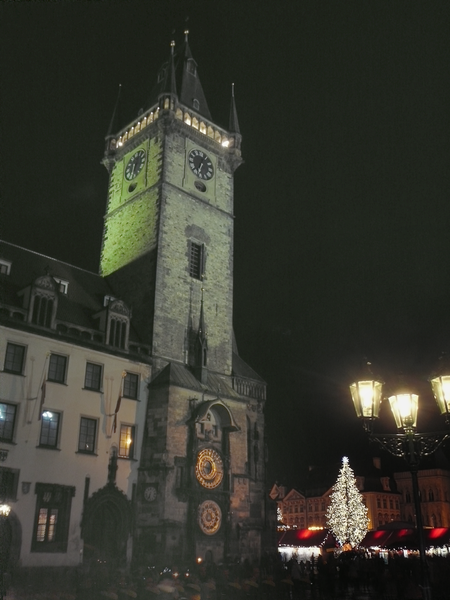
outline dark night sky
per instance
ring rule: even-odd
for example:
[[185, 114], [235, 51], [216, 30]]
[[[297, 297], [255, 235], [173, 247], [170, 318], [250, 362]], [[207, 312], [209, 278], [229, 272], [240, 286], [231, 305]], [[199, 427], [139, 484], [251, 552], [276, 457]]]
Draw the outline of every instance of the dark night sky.
[[419, 428], [433, 427], [433, 403], [425, 380], [441, 352], [450, 346], [450, 191], [449, 50], [450, 10], [449, 2], [378, 1], [362, 2], [246, 1], [221, 0], [103, 2], [9, 2], [0, 6], [1, 235], [4, 239], [94, 271], [97, 271], [108, 176], [100, 161], [118, 87], [122, 83], [122, 114], [124, 126], [147, 101], [159, 67], [168, 55], [172, 37], [180, 45], [186, 25], [190, 31], [190, 44], [214, 120], [227, 126], [231, 82], [235, 84], [245, 163], [235, 175], [235, 328], [240, 354], [268, 381], [267, 432], [270, 455], [269, 478], [296, 484], [308, 465], [334, 461], [348, 453], [351, 464], [370, 448], [354, 415], [347, 389], [352, 369], [367, 354], [389, 384], [401, 370], [413, 387], [424, 392]]

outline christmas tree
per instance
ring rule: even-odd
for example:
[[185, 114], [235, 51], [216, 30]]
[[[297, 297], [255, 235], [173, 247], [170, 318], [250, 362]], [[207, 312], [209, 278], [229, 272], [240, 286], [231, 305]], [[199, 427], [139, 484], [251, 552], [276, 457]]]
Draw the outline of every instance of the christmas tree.
[[341, 547], [348, 545], [352, 548], [356, 547], [360, 543], [367, 533], [368, 525], [367, 509], [364, 505], [362, 496], [357, 487], [353, 471], [349, 465], [348, 457], [343, 457], [342, 464], [336, 483], [333, 487], [333, 491], [330, 498], [331, 503], [327, 511], [327, 525], [335, 537]]

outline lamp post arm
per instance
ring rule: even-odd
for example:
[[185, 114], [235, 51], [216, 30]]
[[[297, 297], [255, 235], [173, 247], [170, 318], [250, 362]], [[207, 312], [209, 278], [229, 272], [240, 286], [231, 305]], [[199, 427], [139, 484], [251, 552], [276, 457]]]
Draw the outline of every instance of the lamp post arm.
[[404, 433], [376, 435], [370, 432], [369, 436], [370, 440], [376, 442], [384, 449], [394, 456], [401, 458], [406, 459], [410, 467], [418, 467], [421, 457], [433, 455], [446, 440], [450, 438], [450, 434], [440, 432], [428, 433], [416, 433], [411, 430]]

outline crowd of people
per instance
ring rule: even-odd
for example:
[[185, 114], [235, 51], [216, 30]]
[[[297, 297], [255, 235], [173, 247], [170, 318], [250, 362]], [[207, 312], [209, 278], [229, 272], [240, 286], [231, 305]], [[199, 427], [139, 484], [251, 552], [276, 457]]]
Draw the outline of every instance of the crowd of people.
[[[107, 583], [105, 570], [103, 581], [100, 572], [92, 576], [89, 590], [85, 587], [79, 599], [88, 600], [106, 597], [116, 600], [126, 596], [148, 600], [327, 600], [343, 598], [370, 598], [378, 600], [417, 600], [422, 599], [420, 562], [416, 557], [407, 558], [400, 552], [391, 552], [387, 560], [376, 553], [360, 552], [344, 552], [337, 556], [333, 552], [301, 562], [294, 557], [284, 564], [279, 555], [267, 556], [258, 564], [234, 562], [228, 565], [216, 565], [212, 563], [200, 563], [189, 569], [180, 569], [176, 567], [160, 569], [152, 568], [138, 570], [131, 579], [124, 576], [113, 584]], [[450, 559], [437, 557], [428, 560], [429, 578], [432, 584], [434, 600], [448, 600], [450, 585]]]
[[[417, 600], [422, 599], [420, 563], [416, 555], [407, 559], [402, 552], [391, 552], [388, 557], [366, 552], [344, 552], [337, 556], [332, 552], [301, 561], [295, 555], [287, 562], [283, 562], [279, 553], [264, 557], [259, 563], [235, 560], [219, 565], [205, 561], [183, 568], [175, 566], [159, 568], [153, 567], [140, 568], [131, 574], [100, 560], [93, 562], [89, 571], [81, 570], [75, 581], [69, 582], [64, 592], [61, 585], [47, 579], [39, 592], [35, 585], [21, 586], [16, 582], [15, 590], [9, 589], [5, 598], [15, 600], [126, 600], [131, 597], [140, 600]], [[448, 600], [450, 596], [450, 558], [434, 557], [427, 560], [433, 600]]]

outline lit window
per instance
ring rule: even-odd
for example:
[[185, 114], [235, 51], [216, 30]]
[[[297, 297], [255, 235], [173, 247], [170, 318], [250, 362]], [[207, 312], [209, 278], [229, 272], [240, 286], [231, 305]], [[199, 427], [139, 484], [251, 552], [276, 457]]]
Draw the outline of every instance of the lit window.
[[7, 343], [6, 353], [4, 367], [4, 371], [16, 374], [23, 374], [25, 352], [25, 346], [20, 345], [11, 343]]
[[12, 263], [8, 261], [1, 259], [0, 262], [0, 274], [8, 275], [10, 274], [11, 266]]
[[191, 241], [189, 251], [189, 273], [191, 277], [200, 280], [204, 277], [204, 245], [195, 243]]
[[60, 421], [60, 414], [56, 412], [48, 411], [43, 411], [41, 419], [42, 420], [41, 429], [40, 440], [39, 445], [44, 447], [51, 448], [56, 448], [58, 443], [58, 437]]
[[88, 362], [86, 366], [85, 381], [84, 385], [85, 389], [100, 391], [102, 384], [102, 366], [97, 364], [91, 363]]
[[1, 402], [0, 405], [0, 440], [10, 442], [13, 440], [14, 428], [17, 406], [13, 404], [5, 403]]
[[132, 459], [134, 451], [134, 440], [135, 430], [134, 426], [126, 425], [121, 425], [120, 431], [119, 450], [119, 457], [124, 458]]
[[123, 396], [127, 398], [137, 399], [138, 395], [138, 391], [139, 377], [137, 374], [131, 373], [127, 373], [124, 379], [123, 392]]
[[65, 383], [66, 372], [67, 362], [67, 358], [68, 357], [56, 354], [51, 354], [50, 358], [48, 374], [48, 380], [54, 382], [61, 383]]
[[86, 453], [94, 453], [95, 451], [96, 434], [97, 424], [97, 420], [89, 418], [82, 417], [80, 421], [80, 430], [78, 447], [78, 451]]
[[34, 552], [66, 552], [69, 532], [69, 528], [71, 504], [75, 491], [75, 487], [69, 486], [36, 483], [36, 490], [37, 497], [34, 530], [31, 550]]

